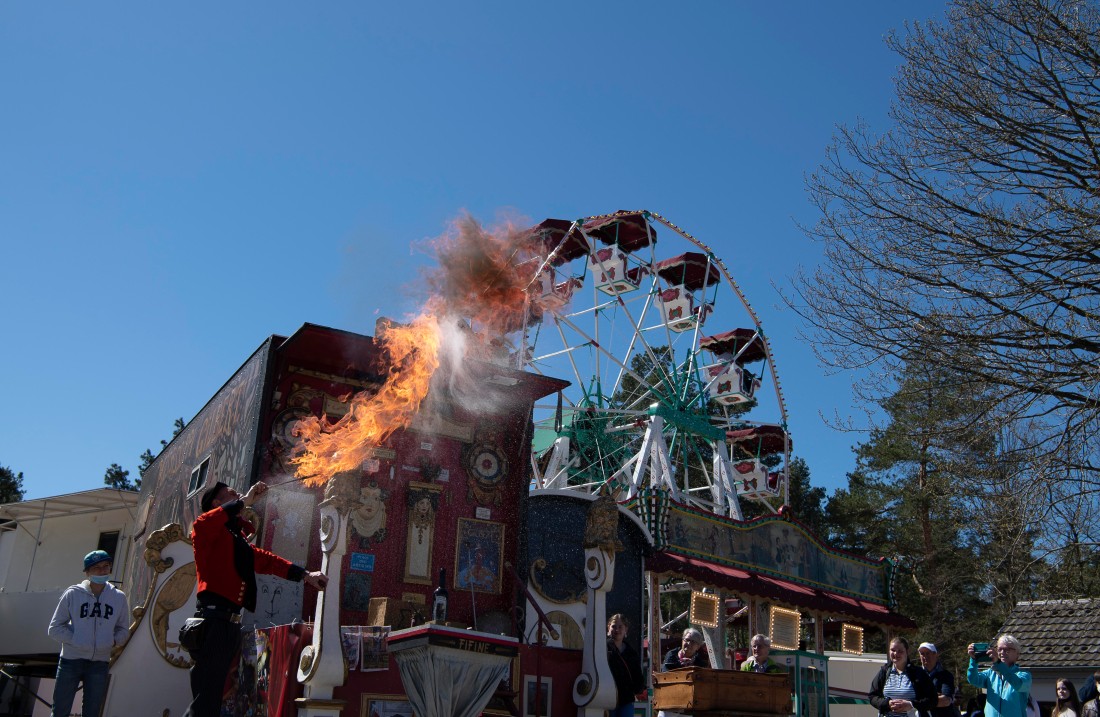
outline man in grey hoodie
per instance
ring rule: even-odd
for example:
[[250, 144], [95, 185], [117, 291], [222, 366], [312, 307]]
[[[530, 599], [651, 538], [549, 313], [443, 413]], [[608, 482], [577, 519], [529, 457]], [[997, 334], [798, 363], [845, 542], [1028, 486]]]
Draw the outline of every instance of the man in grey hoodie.
[[127, 600], [124, 594], [107, 581], [114, 565], [111, 556], [103, 550], [95, 550], [84, 557], [85, 580], [68, 588], [62, 595], [48, 628], [49, 636], [62, 644], [53, 697], [52, 717], [66, 717], [70, 714], [78, 684], [84, 685], [82, 714], [88, 717], [98, 717], [106, 695], [108, 671], [112, 647], [125, 643], [129, 634]]

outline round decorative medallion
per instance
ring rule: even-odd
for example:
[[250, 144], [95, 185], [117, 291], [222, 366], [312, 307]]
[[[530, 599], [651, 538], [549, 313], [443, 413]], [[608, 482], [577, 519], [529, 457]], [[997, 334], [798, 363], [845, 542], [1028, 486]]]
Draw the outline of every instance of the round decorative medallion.
[[307, 408], [288, 408], [277, 415], [272, 425], [272, 438], [285, 449], [290, 449], [294, 447], [300, 442], [300, 438], [294, 434], [300, 421], [312, 415]]
[[472, 468], [479, 482], [494, 487], [501, 479], [503, 474], [502, 467], [504, 462], [494, 449], [485, 447], [481, 449], [472, 459]]
[[483, 504], [500, 504], [499, 487], [507, 475], [508, 464], [506, 459], [495, 445], [485, 442], [472, 445], [467, 454], [466, 463], [467, 472], [469, 477], [468, 484], [470, 495]]

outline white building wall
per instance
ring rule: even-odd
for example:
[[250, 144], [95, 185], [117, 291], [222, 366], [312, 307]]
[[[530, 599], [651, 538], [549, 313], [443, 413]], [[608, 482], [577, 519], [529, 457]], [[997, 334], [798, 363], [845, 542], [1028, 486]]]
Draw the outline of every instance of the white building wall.
[[20, 531], [18, 527], [13, 530], [6, 530], [0, 531], [0, 592], [3, 592], [8, 587], [8, 574], [12, 561], [12, 557], [16, 549], [17, 544], [20, 538], [19, 535]]
[[[121, 566], [125, 564], [130, 548], [131, 522], [130, 511], [124, 508], [79, 515], [55, 517], [44, 520], [22, 520], [18, 529], [3, 533], [0, 554], [0, 575], [4, 592], [38, 592], [64, 588], [83, 579], [82, 557], [96, 548], [101, 533], [118, 531], [120, 535], [115, 557], [116, 574], [112, 575], [113, 579], [121, 577]], [[39, 545], [35, 545], [37, 535]]]
[[120, 495], [112, 491], [91, 491], [86, 493], [58, 497], [51, 514], [43, 520], [35, 509], [39, 504], [35, 502], [7, 515], [18, 515], [14, 522], [6, 523], [0, 535], [0, 661], [28, 656], [56, 654], [60, 647], [46, 635], [47, 627], [63, 589], [84, 579], [82, 557], [98, 547], [101, 532], [119, 532], [114, 558], [116, 570], [111, 579], [122, 577], [125, 563], [132, 549], [132, 512], [137, 495]]

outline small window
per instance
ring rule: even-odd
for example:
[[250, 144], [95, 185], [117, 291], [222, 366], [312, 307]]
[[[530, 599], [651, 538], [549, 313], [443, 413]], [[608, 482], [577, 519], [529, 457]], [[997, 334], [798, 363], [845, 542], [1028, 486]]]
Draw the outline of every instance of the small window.
[[192, 471], [188, 488], [188, 496], [190, 497], [205, 485], [206, 481], [209, 464], [209, 457], [205, 459]]
[[103, 532], [99, 534], [99, 538], [97, 546], [97, 550], [102, 550], [108, 553], [112, 558], [115, 558], [120, 534], [118, 530], [111, 532]]

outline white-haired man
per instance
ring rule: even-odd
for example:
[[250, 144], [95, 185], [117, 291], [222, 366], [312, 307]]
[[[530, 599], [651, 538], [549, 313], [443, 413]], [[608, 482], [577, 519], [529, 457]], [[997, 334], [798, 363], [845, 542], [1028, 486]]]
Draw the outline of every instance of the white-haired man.
[[662, 671], [692, 667], [711, 667], [707, 654], [702, 651], [705, 641], [703, 634], [698, 629], [689, 627], [682, 633], [682, 643], [680, 649], [673, 648], [664, 657]]
[[[705, 643], [705, 637], [701, 631], [693, 627], [689, 627], [683, 631], [681, 649], [673, 648], [666, 653], [662, 665], [662, 671], [668, 671], [692, 667], [702, 667], [707, 668], [711, 666], [708, 656], [703, 650]], [[679, 713], [664, 710], [658, 711], [658, 717], [687, 717]]]
[[785, 672], [784, 668], [769, 657], [771, 641], [767, 635], [757, 634], [751, 638], [750, 644], [752, 655], [741, 664], [741, 671], [761, 673], [770, 673]]
[[969, 665], [967, 672], [967, 679], [970, 684], [986, 690], [985, 717], [1018, 717], [1025, 715], [1032, 682], [1032, 677], [1030, 673], [1021, 669], [1016, 665], [1021, 647], [1019, 641], [1011, 635], [1002, 635], [988, 652], [994, 661], [988, 669], [981, 670], [975, 656], [974, 642], [968, 645]]

